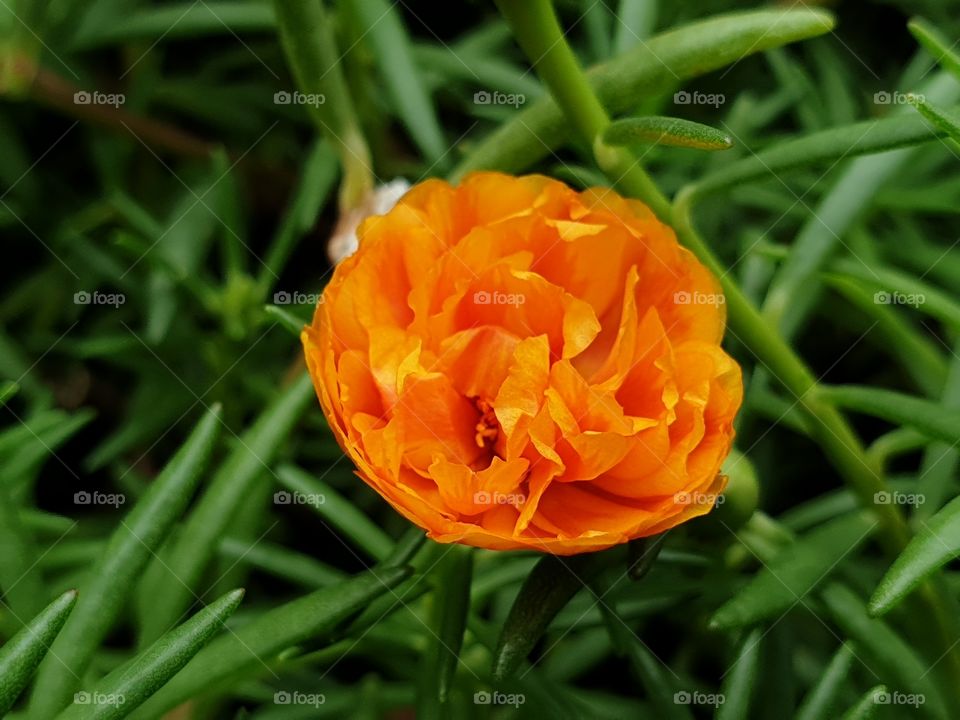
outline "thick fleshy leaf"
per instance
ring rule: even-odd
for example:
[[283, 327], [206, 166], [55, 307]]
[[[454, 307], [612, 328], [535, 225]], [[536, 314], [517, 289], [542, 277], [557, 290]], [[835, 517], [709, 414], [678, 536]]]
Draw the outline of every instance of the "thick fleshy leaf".
[[260, 673], [282, 652], [302, 642], [325, 638], [343, 622], [382, 594], [389, 592], [411, 573], [408, 567], [385, 567], [375, 569], [348, 580], [270, 609], [233, 632], [220, 636], [197, 654], [181, 671], [143, 705], [133, 717], [140, 718], [155, 718], [189, 698], [207, 691], [228, 678]]
[[75, 605], [78, 594], [76, 590], [69, 590], [50, 604], [18, 633], [0, 648], [0, 716], [4, 716], [13, 705], [48, 651], [54, 639], [63, 626]]
[[574, 596], [611, 561], [608, 554], [586, 554], [567, 557], [548, 555], [541, 558], [525, 580], [514, 602], [501, 632], [494, 658], [492, 671], [495, 679], [502, 680], [511, 676], [521, 664], [547, 629], [553, 619]]
[[204, 571], [216, 551], [217, 545], [240, 504], [251, 495], [258, 482], [265, 482], [263, 475], [270, 472], [269, 464], [275, 456], [281, 443], [314, 396], [313, 388], [308, 375], [304, 373], [279, 395], [240, 438], [234, 450], [212, 478], [209, 486], [186, 520], [169, 553], [153, 564], [145, 580], [141, 597], [142, 623], [141, 647], [154, 641], [175, 624], [196, 597]]
[[219, 406], [213, 406], [201, 420], [188, 438], [127, 517], [119, 523], [100, 559], [81, 588], [82, 594], [75, 610], [51, 648], [51, 654], [41, 666], [31, 700], [31, 712], [38, 717], [52, 717], [68, 703], [95, 651], [113, 627], [139, 576], [190, 501], [213, 450], [219, 432], [221, 420]]
[[940, 107], [921, 98], [908, 96], [911, 97], [911, 102], [923, 116], [928, 121], [936, 128], [940, 131], [948, 135], [956, 141], [960, 143], [960, 117], [954, 112], [948, 111]]
[[868, 538], [877, 525], [876, 521], [864, 513], [855, 513], [834, 520], [815, 529], [782, 550], [736, 595], [719, 609], [711, 618], [710, 625], [715, 628], [732, 628], [745, 626], [767, 619], [777, 617], [802, 602], [809, 592], [826, 579], [833, 570]]
[[862, 696], [858, 702], [854, 705], [842, 716], [841, 720], [871, 720], [878, 717], [881, 705], [883, 704], [882, 700], [877, 700], [887, 692], [886, 686], [881, 684], [874, 687], [869, 690]]
[[358, 19], [363, 27], [367, 28], [366, 41], [370, 44], [382, 77], [397, 113], [423, 154], [431, 163], [441, 164], [448, 150], [434, 106], [424, 86], [420, 71], [414, 61], [410, 38], [402, 20], [400, 10], [397, 5], [386, 0], [349, 0], [344, 4]]
[[865, 386], [845, 385], [822, 386], [817, 390], [827, 400], [841, 407], [883, 419], [901, 426], [912, 427], [932, 438], [953, 443], [960, 437], [960, 410], [945, 407], [938, 403], [897, 392]]
[[[659, 34], [622, 55], [589, 71], [588, 80], [611, 115], [630, 111], [652, 94], [676, 88], [677, 82], [704, 74], [732, 63], [746, 56], [830, 31], [834, 23], [832, 16], [820, 10], [796, 9], [784, 11], [774, 10], [730, 14], [697, 22]], [[472, 170], [489, 169], [517, 172], [533, 165], [558, 147], [568, 136], [569, 126], [556, 103], [546, 96], [532, 104], [482, 142], [472, 154], [453, 171], [456, 180]]]
[[827, 608], [844, 635], [856, 644], [857, 653], [881, 680], [891, 686], [913, 694], [918, 693], [925, 696], [925, 704], [935, 716], [946, 717], [943, 700], [930, 672], [930, 663], [921, 658], [913, 647], [883, 621], [869, 617], [864, 602], [848, 588], [839, 584], [833, 584], [826, 587], [821, 594]]
[[331, 487], [320, 479], [312, 476], [300, 469], [292, 466], [281, 466], [277, 472], [277, 478], [285, 489], [275, 496], [275, 503], [278, 498], [293, 500], [303, 498], [307, 504], [328, 522], [339, 530], [355, 544], [376, 560], [385, 560], [394, 548], [394, 541], [359, 510]]
[[421, 670], [420, 699], [418, 717], [442, 717], [453, 683], [458, 664], [470, 607], [470, 591], [473, 567], [474, 549], [467, 547], [453, 546], [446, 549], [433, 574], [433, 607], [430, 626], [429, 647], [424, 655]]
[[720, 705], [715, 716], [716, 720], [734, 720], [749, 717], [750, 702], [756, 684], [760, 657], [760, 644], [765, 632], [758, 627], [747, 635], [743, 642], [739, 653], [733, 665], [726, 672], [721, 692], [725, 701]]
[[213, 602], [181, 625], [168, 633], [134, 658], [106, 676], [89, 691], [84, 690], [75, 694], [74, 703], [58, 716], [59, 720], [109, 720], [126, 717], [160, 688], [195, 656], [222, 627], [242, 601], [245, 591], [239, 588]]
[[960, 498], [956, 498], [923, 524], [919, 531], [883, 577], [870, 600], [869, 610], [872, 615], [882, 615], [897, 606], [903, 598], [916, 589], [927, 576], [960, 555]]
[[908, 28], [917, 40], [933, 57], [937, 63], [960, 79], [960, 55], [954, 50], [956, 43], [942, 34], [939, 30], [926, 20], [922, 18], [914, 18], [908, 24]]
[[697, 195], [704, 195], [747, 182], [770, 178], [797, 168], [834, 162], [844, 158], [873, 154], [921, 144], [945, 135], [944, 131], [933, 131], [917, 117], [909, 114], [861, 122], [812, 133], [793, 139], [781, 141], [756, 153], [731, 163], [705, 177], [693, 186], [692, 192]]
[[828, 720], [835, 716], [836, 706], [839, 696], [855, 662], [855, 654], [850, 644], [845, 642], [835, 654], [812, 689], [808, 692], [798, 710], [795, 720]]
[[618, 146], [638, 144], [663, 145], [706, 150], [724, 150], [733, 146], [733, 140], [728, 134], [706, 125], [679, 118], [658, 116], [621, 119], [612, 123], [603, 134], [603, 142], [609, 145]]

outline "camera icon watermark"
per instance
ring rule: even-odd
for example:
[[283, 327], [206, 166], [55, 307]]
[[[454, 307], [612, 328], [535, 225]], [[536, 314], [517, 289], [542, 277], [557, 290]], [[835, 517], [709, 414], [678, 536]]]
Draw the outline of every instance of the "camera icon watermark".
[[526, 298], [524, 294], [518, 293], [505, 293], [497, 291], [476, 291], [473, 296], [473, 302], [477, 305], [508, 305], [518, 307], [526, 303]]
[[905, 493], [898, 491], [879, 491], [874, 494], [874, 504], [879, 505], [895, 505], [910, 506], [915, 508], [925, 503], [926, 499], [924, 494], [920, 493]]
[[700, 305], [717, 306], [726, 304], [726, 297], [721, 293], [705, 293], [698, 291], [678, 291], [673, 294], [673, 300], [676, 305]]
[[73, 98], [74, 105], [86, 105], [111, 106], [118, 108], [125, 103], [125, 95], [121, 93], [104, 93], [96, 90], [92, 91], [82, 90], [74, 93]]
[[674, 503], [678, 505], [696, 505], [717, 506], [722, 505], [725, 501], [725, 496], [722, 494], [716, 494], [697, 492], [688, 492], [682, 491], [676, 493], [673, 498]]
[[712, 106], [716, 108], [726, 103], [726, 98], [724, 94], [716, 93], [703, 93], [699, 91], [691, 91], [682, 90], [675, 93], [673, 97], [674, 104], [679, 105], [698, 105]]
[[325, 504], [325, 495], [317, 493], [303, 493], [298, 491], [290, 492], [283, 490], [274, 493], [273, 499], [274, 505], [306, 505], [316, 507]]
[[122, 293], [104, 293], [97, 290], [90, 291], [82, 290], [73, 294], [73, 303], [77, 305], [99, 305], [112, 306], [116, 308], [126, 303], [126, 296]]
[[284, 291], [276, 291], [273, 296], [273, 301], [275, 305], [306, 305], [315, 306], [324, 302], [324, 297], [322, 293], [304, 293], [297, 291], [292, 292]]
[[75, 505], [103, 506], [111, 506], [117, 508], [126, 503], [126, 496], [122, 493], [104, 493], [97, 491], [91, 492], [84, 490], [75, 493], [73, 497], [73, 501]]
[[297, 90], [291, 91], [280, 90], [274, 93], [273, 98], [274, 105], [306, 105], [316, 107], [326, 103], [325, 95], [321, 94], [303, 93]]
[[705, 693], [698, 691], [689, 692], [691, 691], [682, 690], [675, 693], [673, 697], [674, 704], [681, 705], [691, 705], [715, 707], [725, 704], [725, 695], [721, 693]]
[[886, 691], [878, 691], [874, 693], [873, 698], [874, 704], [881, 705], [897, 705], [910, 706], [917, 708], [925, 703], [926, 699], [924, 694], [918, 693], [904, 693], [896, 690], [892, 692]]
[[279, 705], [313, 706], [314, 708], [318, 708], [325, 703], [325, 695], [320, 693], [305, 693], [297, 691], [288, 691], [282, 690], [275, 693], [273, 699], [274, 704]]
[[509, 105], [518, 108], [526, 102], [526, 96], [521, 93], [505, 93], [498, 91], [491, 92], [486, 90], [481, 90], [474, 93], [473, 100], [474, 104], [479, 105]]
[[885, 305], [906, 305], [914, 307], [918, 307], [926, 302], [926, 296], [922, 293], [905, 293], [897, 291], [879, 291], [874, 294], [874, 303]]
[[873, 97], [874, 104], [879, 105], [902, 105], [914, 102], [925, 102], [925, 96], [921, 94], [911, 93], [904, 93], [897, 91], [889, 92], [884, 90], [876, 92]]
[[518, 708], [525, 703], [526, 699], [525, 695], [521, 693], [505, 693], [497, 691], [477, 691], [472, 698], [475, 705], [509, 705]]
[[125, 704], [126, 700], [125, 695], [121, 693], [106, 693], [81, 691], [74, 694], [73, 700], [74, 704], [81, 705], [98, 705], [119, 707]]
[[478, 505], [488, 506], [509, 505], [516, 507], [523, 505], [526, 500], [526, 496], [521, 493], [508, 493], [484, 491], [477, 491], [473, 497], [473, 502]]

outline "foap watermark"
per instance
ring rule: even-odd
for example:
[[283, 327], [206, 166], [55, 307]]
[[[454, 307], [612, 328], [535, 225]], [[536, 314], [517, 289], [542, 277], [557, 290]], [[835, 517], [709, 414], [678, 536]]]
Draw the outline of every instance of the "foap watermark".
[[73, 498], [75, 506], [76, 505], [111, 506], [117, 508], [125, 503], [126, 499], [124, 494], [120, 493], [105, 493], [97, 491], [90, 492], [83, 490], [75, 493]]
[[921, 705], [925, 704], [926, 699], [924, 694], [918, 693], [904, 693], [896, 690], [892, 692], [886, 691], [877, 691], [873, 696], [873, 702], [878, 705], [893, 705], [910, 706], [917, 708]]
[[905, 293], [897, 291], [879, 291], [874, 294], [874, 303], [885, 305], [907, 305], [917, 307], [925, 303], [926, 299], [925, 294], [921, 293]]
[[293, 92], [282, 90], [274, 93], [273, 100], [274, 104], [279, 105], [307, 105], [316, 107], [325, 103], [325, 94], [304, 93], [297, 90]]
[[81, 290], [73, 294], [73, 302], [77, 305], [105, 305], [117, 308], [121, 305], [125, 304], [126, 298], [123, 293], [105, 293], [98, 290], [89, 291]]
[[698, 291], [691, 292], [687, 291], [676, 291], [673, 296], [674, 303], [680, 305], [709, 305], [716, 306], [725, 304], [726, 300], [722, 293], [705, 293]]
[[275, 505], [307, 505], [317, 507], [325, 503], [325, 495], [317, 493], [305, 493], [297, 491], [292, 492], [284, 491], [279, 491], [274, 494], [273, 499]]
[[473, 100], [475, 105], [509, 105], [516, 108], [526, 103], [526, 96], [521, 93], [505, 93], [498, 91], [491, 92], [486, 90], [481, 90], [474, 93]]
[[505, 293], [497, 291], [476, 291], [473, 296], [473, 303], [479, 305], [504, 305], [519, 306], [525, 304], [526, 300], [525, 295], [520, 293]]
[[682, 491], [675, 494], [673, 498], [675, 504], [680, 505], [702, 505], [717, 506], [722, 505], [725, 501], [724, 495], [698, 492], [688, 492]]
[[683, 690], [675, 693], [673, 697], [674, 703], [678, 705], [690, 705], [716, 707], [725, 704], [725, 695], [720, 693], [706, 693], [698, 691], [691, 692]]
[[521, 505], [525, 502], [526, 498], [523, 494], [515, 493], [508, 493], [484, 491], [479, 491], [474, 493], [473, 500], [475, 504], [480, 505], [492, 506], [497, 505], [506, 505], [517, 506]]
[[717, 108], [725, 103], [726, 99], [724, 94], [716, 93], [705, 93], [698, 91], [691, 91], [682, 90], [675, 93], [673, 97], [674, 104], [679, 105], [707, 105]]
[[904, 93], [897, 91], [889, 92], [884, 90], [876, 92], [873, 97], [874, 104], [879, 105], [902, 105], [917, 102], [924, 102], [925, 98], [923, 94], [908, 93]]
[[93, 105], [112, 106], [117, 108], [125, 103], [125, 95], [121, 93], [105, 93], [97, 90], [91, 91], [82, 90], [74, 93], [73, 98], [74, 105]]
[[915, 508], [925, 503], [925, 495], [921, 493], [906, 493], [898, 491], [879, 491], [874, 494], [874, 503], [877, 505], [901, 505], [915, 507]]
[[325, 695], [320, 693], [305, 693], [297, 691], [277, 691], [274, 695], [273, 702], [277, 705], [287, 705], [310, 706], [318, 708], [325, 703]]
[[508, 705], [517, 708], [524, 704], [526, 699], [524, 694], [520, 693], [504, 693], [496, 690], [491, 692], [487, 691], [479, 691], [474, 693], [473, 700], [475, 705]]
[[275, 305], [309, 305], [313, 306], [324, 303], [324, 296], [320, 293], [304, 293], [297, 291], [292, 292], [284, 291], [274, 292], [273, 301]]
[[112, 706], [119, 707], [124, 705], [126, 701], [125, 695], [121, 693], [107, 693], [82, 691], [74, 694], [73, 703], [79, 705], [93, 705]]

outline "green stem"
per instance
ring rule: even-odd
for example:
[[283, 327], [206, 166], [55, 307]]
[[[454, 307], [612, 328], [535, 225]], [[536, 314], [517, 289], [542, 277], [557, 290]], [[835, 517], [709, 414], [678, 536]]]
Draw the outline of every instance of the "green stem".
[[[645, 201], [662, 220], [674, 227], [679, 237], [720, 280], [724, 292], [731, 326], [740, 340], [791, 394], [810, 420], [814, 437], [865, 508], [874, 512], [881, 526], [878, 536], [887, 555], [896, 558], [910, 540], [911, 530], [899, 506], [875, 503], [873, 494], [887, 489], [880, 468], [867, 452], [845, 418], [834, 405], [818, 394], [817, 378], [779, 333], [761, 316], [695, 229], [691, 220], [692, 192], [681, 192], [672, 205], [627, 149], [609, 148], [599, 140], [611, 120], [590, 86], [562, 32], [550, 0], [496, 0], [499, 8], [513, 29], [514, 34], [540, 76], [583, 140], [593, 147], [598, 165], [628, 194]], [[942, 596], [934, 584], [928, 583], [918, 595], [939, 632], [939, 642], [950, 645], [954, 634], [949, 599]], [[952, 645], [946, 649], [952, 678], [960, 678], [960, 651]]]
[[364, 138], [341, 67], [332, 25], [320, 0], [274, 0], [281, 43], [298, 85], [306, 95], [322, 96], [322, 102], [308, 104], [312, 118], [319, 128], [338, 149], [343, 169], [343, 182], [340, 192], [340, 210], [344, 212], [358, 206], [371, 191], [374, 185], [370, 151]]
[[579, 135], [590, 144], [598, 166], [619, 186], [629, 189], [629, 193], [644, 201], [661, 217], [668, 216], [671, 204], [628, 149], [605, 145], [600, 140], [602, 133], [611, 122], [609, 115], [598, 99], [563, 34], [550, 0], [496, 0], [499, 9], [513, 28], [517, 39], [525, 53]]

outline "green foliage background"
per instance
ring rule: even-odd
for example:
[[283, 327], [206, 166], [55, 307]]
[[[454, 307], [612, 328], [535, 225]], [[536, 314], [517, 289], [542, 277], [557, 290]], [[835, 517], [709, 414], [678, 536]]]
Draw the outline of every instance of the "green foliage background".
[[[0, 710], [16, 718], [160, 717], [178, 707], [177, 718], [454, 717], [721, 718], [960, 717], [959, 581], [951, 562], [960, 549], [960, 341], [960, 179], [959, 2], [927, 0], [776, 4], [639, 0], [560, 0], [555, 6], [564, 35], [551, 36], [549, 3], [483, 3], [257, 0], [3, 0], [0, 4], [0, 225], [5, 253], [0, 301]], [[612, 184], [647, 201], [724, 280], [731, 320], [727, 345], [744, 366], [747, 390], [724, 506], [660, 539], [566, 561], [429, 543], [354, 476], [327, 427], [303, 368], [297, 333], [330, 273], [325, 244], [340, 214], [374, 185], [397, 178], [459, 177], [478, 168], [545, 172], [578, 187]], [[295, 92], [326, 99], [313, 105], [281, 102]], [[513, 98], [506, 104], [476, 102], [478, 91]]]

